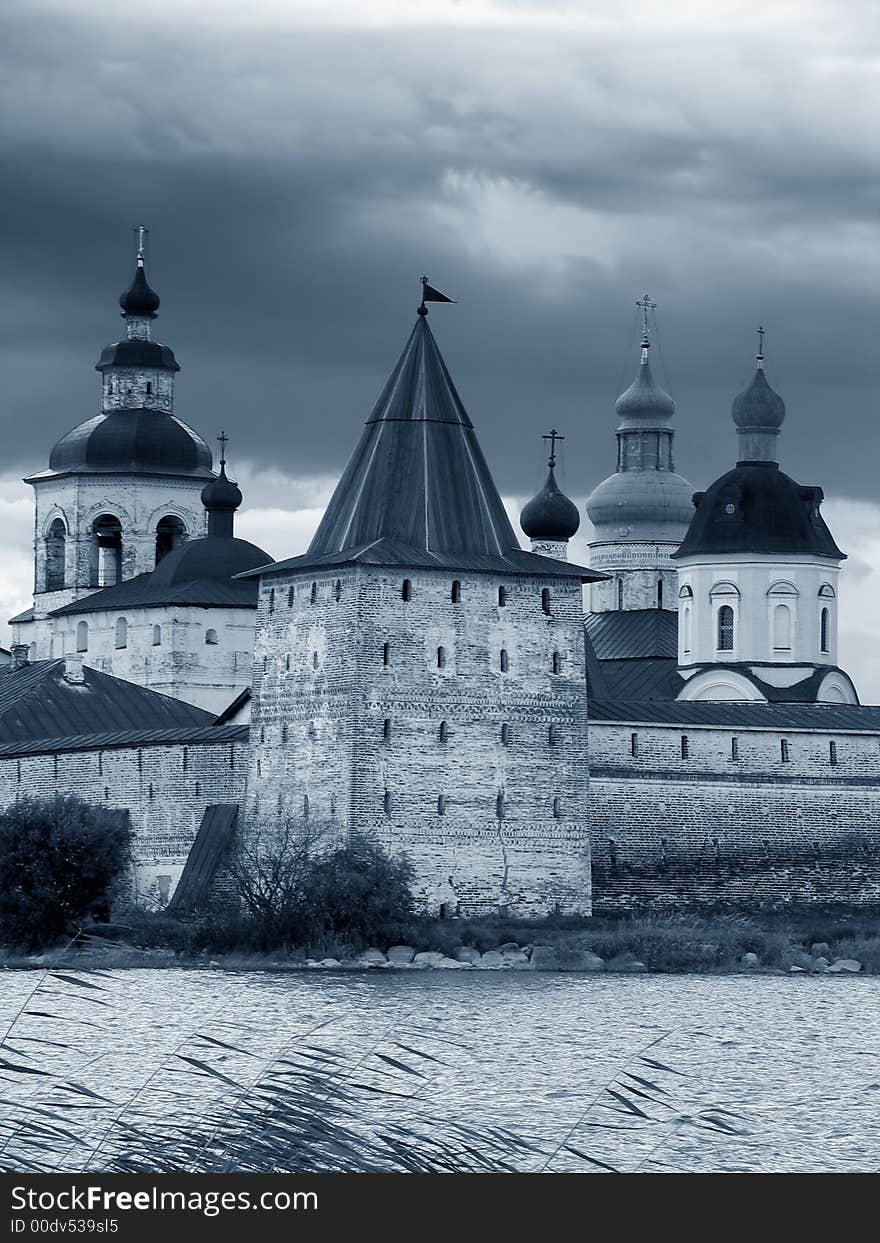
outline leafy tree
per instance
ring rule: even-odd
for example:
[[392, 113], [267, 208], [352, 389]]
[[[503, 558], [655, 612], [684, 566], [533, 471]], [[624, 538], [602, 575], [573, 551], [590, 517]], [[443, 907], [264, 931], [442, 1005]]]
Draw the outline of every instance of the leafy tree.
[[337, 934], [370, 938], [386, 923], [410, 918], [415, 910], [412, 889], [414, 873], [411, 863], [404, 855], [389, 855], [380, 844], [364, 833], [351, 832], [338, 846], [317, 856], [313, 862], [308, 880], [308, 901], [315, 929]]
[[23, 798], [0, 813], [0, 940], [32, 951], [48, 945], [66, 933], [73, 933], [88, 919], [108, 914], [110, 889], [131, 860], [131, 832], [127, 820], [119, 812], [85, 803], [74, 796], [59, 796], [53, 799]]

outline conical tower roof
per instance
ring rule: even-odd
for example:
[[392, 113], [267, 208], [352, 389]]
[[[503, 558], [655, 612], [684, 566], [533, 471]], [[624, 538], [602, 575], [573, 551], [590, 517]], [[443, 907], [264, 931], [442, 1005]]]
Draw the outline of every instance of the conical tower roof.
[[359, 562], [368, 564], [456, 566], [534, 573], [572, 574], [586, 580], [603, 577], [588, 570], [522, 551], [478, 442], [474, 428], [455, 387], [422, 309], [403, 351], [365, 425], [361, 438], [333, 495], [305, 556], [278, 563], [269, 570]]

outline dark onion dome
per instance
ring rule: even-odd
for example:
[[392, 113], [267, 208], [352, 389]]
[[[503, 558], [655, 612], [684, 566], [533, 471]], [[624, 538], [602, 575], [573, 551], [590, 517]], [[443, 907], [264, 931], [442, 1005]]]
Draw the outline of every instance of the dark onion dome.
[[122, 473], [127, 474], [159, 474], [191, 477], [212, 478], [212, 451], [196, 432], [171, 414], [143, 408], [134, 408], [103, 413], [79, 425], [62, 437], [50, 452], [49, 471], [58, 474]]
[[821, 556], [838, 561], [846, 556], [837, 546], [820, 512], [822, 488], [800, 485], [780, 470], [774, 461], [742, 462], [712, 484], [706, 492], [694, 494], [695, 511], [684, 539], [672, 558], [738, 553]]
[[562, 493], [556, 482], [554, 468], [550, 467], [544, 486], [523, 508], [520, 515], [520, 525], [526, 536], [533, 540], [562, 541], [570, 539], [579, 529], [580, 517], [576, 505]]
[[221, 462], [219, 475], [204, 486], [201, 495], [201, 501], [207, 511], [234, 511], [241, 505], [243, 498], [241, 491], [236, 483], [228, 479], [225, 469], [225, 462]]
[[784, 421], [786, 410], [784, 401], [770, 386], [762, 367], [759, 366], [749, 386], [735, 398], [732, 404], [732, 415], [734, 423], [740, 430], [778, 431]]
[[643, 350], [644, 358], [640, 366], [637, 377], [630, 386], [616, 401], [616, 410], [621, 419], [635, 418], [640, 420], [646, 418], [663, 421], [673, 416], [675, 408], [673, 398], [654, 381], [646, 355], [647, 351]]
[[138, 258], [135, 275], [130, 286], [118, 299], [124, 316], [132, 316], [153, 318], [160, 304], [159, 297], [147, 282], [142, 258]]

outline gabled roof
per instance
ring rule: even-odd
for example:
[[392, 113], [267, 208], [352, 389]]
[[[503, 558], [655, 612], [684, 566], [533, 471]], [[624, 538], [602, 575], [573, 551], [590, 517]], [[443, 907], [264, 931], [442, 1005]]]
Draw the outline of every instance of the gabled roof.
[[9, 758], [29, 755], [132, 748], [143, 748], [155, 746], [216, 744], [247, 742], [249, 735], [249, 725], [225, 725], [183, 724], [166, 728], [154, 729], [133, 728], [122, 730], [96, 732], [60, 737], [25, 739], [13, 742], [0, 743], [0, 757]]
[[603, 682], [595, 688], [588, 683], [591, 695], [599, 699], [624, 700], [674, 700], [683, 688], [685, 682], [677, 672], [677, 660], [668, 658], [642, 658], [636, 659], [606, 660], [599, 662]]
[[678, 658], [678, 616], [675, 611], [656, 609], [610, 611], [588, 614], [585, 618], [585, 627], [599, 661], [641, 658]]
[[205, 710], [90, 668], [83, 668], [83, 682], [68, 681], [64, 676], [65, 660], [59, 659], [28, 664], [18, 669], [0, 666], [0, 745], [35, 739], [57, 739], [86, 734], [105, 734], [109, 731], [136, 730], [140, 732], [161, 729], [212, 725], [213, 715]]
[[256, 608], [257, 599], [256, 584], [232, 579], [220, 580], [207, 578], [181, 583], [154, 583], [152, 573], [145, 573], [112, 587], [102, 589], [52, 611], [49, 616], [67, 616], [145, 607], [171, 606]]
[[359, 442], [330, 501], [306, 555], [266, 567], [262, 572], [359, 564], [486, 569], [520, 573], [548, 574], [552, 564], [557, 575], [576, 576], [585, 581], [604, 576], [546, 558], [534, 558], [521, 550], [477, 440], [476, 433], [457, 392], [424, 315], [420, 313], [405, 348], [368, 419]]

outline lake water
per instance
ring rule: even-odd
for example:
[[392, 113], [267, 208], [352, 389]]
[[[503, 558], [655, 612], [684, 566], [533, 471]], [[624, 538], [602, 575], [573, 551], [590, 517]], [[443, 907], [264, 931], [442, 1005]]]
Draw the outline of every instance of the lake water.
[[47, 974], [0, 972], [0, 1035], [13, 1023], [0, 1054], [0, 1169], [516, 1169], [526, 1171], [876, 1171], [880, 1165], [880, 978], [537, 975], [522, 973], [238, 973], [171, 970]]

